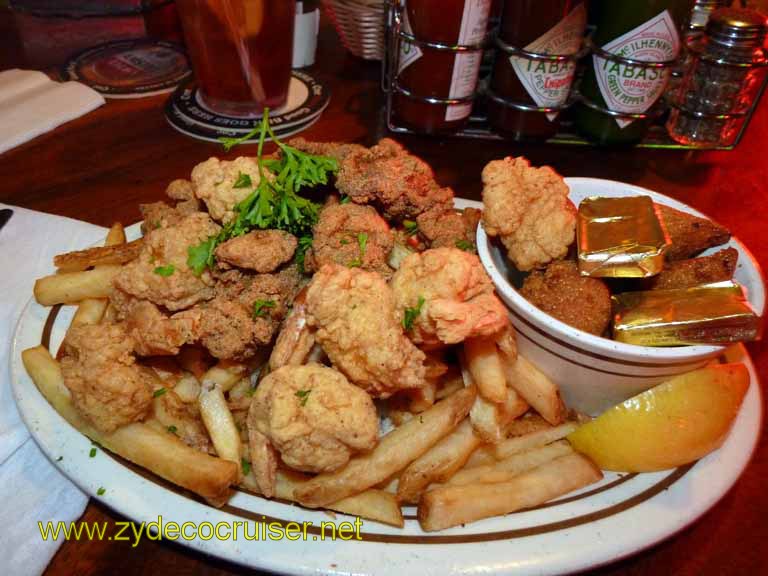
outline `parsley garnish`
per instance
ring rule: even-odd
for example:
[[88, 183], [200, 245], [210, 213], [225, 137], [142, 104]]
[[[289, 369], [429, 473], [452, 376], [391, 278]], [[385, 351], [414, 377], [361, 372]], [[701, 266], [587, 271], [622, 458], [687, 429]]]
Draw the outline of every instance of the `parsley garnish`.
[[158, 389], [153, 392], [153, 398], [155, 398], [159, 397], [163, 395], [167, 392], [167, 389], [163, 387]]
[[426, 300], [421, 296], [419, 296], [417, 304], [415, 307], [409, 307], [405, 309], [403, 318], [402, 323], [403, 328], [407, 331], [411, 330], [412, 326], [416, 319], [420, 314], [423, 306]]
[[348, 264], [348, 267], [361, 267], [363, 263], [364, 257], [366, 252], [368, 237], [367, 233], [363, 232], [357, 233], [357, 239], [359, 250], [359, 256]]
[[59, 456], [56, 460], [58, 462], [62, 461], [63, 460], [63, 456]]
[[259, 299], [254, 302], [252, 315], [253, 319], [266, 317], [268, 313], [268, 309], [274, 308], [276, 304], [274, 300], [263, 300]]
[[296, 397], [300, 398], [300, 404], [302, 407], [306, 405], [309, 395], [310, 394], [312, 390], [310, 389], [306, 389], [308, 390], [298, 390], [295, 394]]
[[97, 449], [95, 447], [90, 449], [89, 456], [90, 458], [94, 458], [95, 457], [97, 453]]
[[342, 195], [340, 200], [340, 204], [346, 204], [350, 202], [351, 201], [351, 197], [347, 195]]
[[455, 242], [455, 246], [460, 249], [464, 251], [474, 251], [474, 244], [469, 241], [464, 239], [460, 239]]
[[305, 272], [305, 258], [307, 250], [312, 247], [312, 236], [303, 236], [298, 239], [298, 245], [295, 254], [295, 261], [301, 273]]
[[407, 236], [411, 236], [416, 235], [419, 231], [418, 225], [415, 221], [409, 220], [404, 220], [403, 225]]
[[253, 185], [251, 177], [247, 173], [239, 172], [236, 180], [234, 184], [233, 183], [233, 188], [251, 188]]
[[175, 272], [175, 266], [172, 264], [170, 264], [165, 266], [161, 266], [154, 268], [153, 272], [158, 275], [163, 277], [167, 277], [171, 275]]
[[247, 460], [245, 458], [241, 458], [241, 464], [243, 475], [247, 475], [250, 473], [251, 467], [251, 463]]
[[[234, 207], [236, 218], [224, 226], [220, 233], [202, 243], [188, 248], [188, 265], [198, 276], [207, 267], [211, 267], [215, 260], [215, 249], [218, 244], [256, 229], [278, 229], [287, 231], [298, 237], [311, 237], [312, 229], [318, 218], [319, 205], [297, 194], [302, 189], [328, 184], [330, 175], [338, 171], [339, 165], [337, 160], [330, 157], [307, 154], [278, 140], [269, 124], [268, 109], [265, 109], [261, 122], [252, 132], [241, 138], [220, 138], [226, 150], [259, 134], [257, 158], [259, 181], [254, 191]], [[262, 151], [267, 135], [278, 147], [281, 154], [279, 159], [263, 159]]]
[[340, 241], [340, 245], [347, 245], [351, 242], [348, 239], [344, 238], [343, 237]]
[[107, 490], [103, 487], [99, 487], [97, 491], [97, 495], [100, 496], [104, 495], [106, 491]]
[[171, 425], [167, 427], [167, 431], [172, 434], [177, 434], [177, 428], [175, 425]]

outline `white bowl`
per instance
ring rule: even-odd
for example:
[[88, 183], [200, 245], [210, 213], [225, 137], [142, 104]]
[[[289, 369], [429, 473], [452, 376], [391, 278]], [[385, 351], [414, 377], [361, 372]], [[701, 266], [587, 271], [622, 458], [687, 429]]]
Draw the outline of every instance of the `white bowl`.
[[[519, 351], [559, 385], [567, 406], [585, 413], [595, 415], [675, 375], [701, 367], [724, 351], [724, 346], [703, 345], [672, 347], [647, 347], [623, 343], [584, 332], [552, 317], [528, 302], [509, 281], [511, 267], [503, 246], [489, 238], [481, 225], [477, 233], [477, 245], [480, 258], [498, 293], [509, 309], [511, 319], [517, 333]], [[615, 197], [648, 195], [656, 202], [702, 217], [706, 216], [686, 205], [661, 194], [639, 187], [619, 182], [592, 178], [564, 178], [570, 189], [569, 197], [576, 205], [589, 196], [610, 196]], [[740, 253], [734, 279], [745, 288], [750, 303], [759, 315], [763, 314], [765, 303], [765, 287], [758, 263], [749, 251], [734, 237], [728, 244]], [[722, 246], [708, 250], [705, 254], [720, 250]]]

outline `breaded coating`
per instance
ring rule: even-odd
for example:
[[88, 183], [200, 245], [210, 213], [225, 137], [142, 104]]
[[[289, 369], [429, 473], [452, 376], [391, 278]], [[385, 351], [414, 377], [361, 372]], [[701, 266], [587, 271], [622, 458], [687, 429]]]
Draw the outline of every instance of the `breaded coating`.
[[151, 230], [146, 234], [139, 258], [125, 265], [114, 279], [114, 287], [141, 300], [147, 300], [172, 311], [181, 310], [213, 297], [213, 279], [207, 270], [197, 277], [187, 265], [188, 248], [199, 244], [219, 232], [220, 228], [205, 213], [197, 212], [168, 227]]
[[297, 246], [297, 238], [288, 232], [277, 230], [256, 230], [244, 235], [233, 238], [219, 245], [216, 250], [215, 254], [218, 264], [225, 269], [231, 267], [243, 268], [261, 273], [267, 273], [272, 272], [292, 258]]
[[520, 293], [535, 306], [557, 319], [583, 331], [599, 336], [603, 334], [611, 320], [611, 301], [610, 292], [605, 283], [601, 280], [580, 275], [576, 263], [569, 261], [554, 261], [543, 271], [534, 271], [525, 280]]
[[172, 319], [192, 322], [193, 332], [203, 346], [216, 358], [223, 359], [245, 360], [254, 356], [258, 349], [269, 344], [295, 295], [299, 280], [299, 275], [294, 266], [277, 274], [259, 274], [248, 277], [235, 270], [216, 284], [216, 295], [213, 299], [194, 308], [174, 315]]
[[[317, 269], [327, 264], [339, 264], [345, 266], [355, 265], [367, 270], [375, 270], [387, 275], [392, 273], [386, 261], [393, 247], [394, 237], [388, 224], [372, 207], [348, 203], [344, 204], [332, 203], [326, 205], [321, 211], [313, 232], [312, 247], [305, 260], [308, 266]], [[361, 239], [365, 247], [361, 251]]]
[[344, 375], [333, 369], [319, 364], [309, 364], [302, 366], [285, 366], [267, 375], [259, 384], [249, 410], [248, 427], [254, 427], [268, 438], [286, 465], [294, 469], [312, 473], [331, 472], [344, 466], [356, 452], [371, 450], [378, 443], [379, 419], [371, 397], [364, 391], [350, 383]]
[[117, 312], [117, 318], [124, 321], [126, 330], [134, 345], [134, 352], [140, 356], [178, 355], [181, 346], [196, 341], [195, 326], [191, 320], [180, 318], [171, 318], [160, 310], [155, 304], [145, 300], [139, 300], [116, 288], [113, 292], [110, 300]]
[[738, 251], [733, 248], [727, 248], [711, 255], [685, 260], [674, 261], [667, 264], [661, 273], [651, 279], [649, 288], [654, 290], [669, 289], [683, 289], [705, 284], [730, 280], [734, 274], [738, 258]]
[[153, 417], [162, 425], [165, 430], [172, 426], [176, 435], [186, 444], [203, 452], [208, 452], [211, 448], [211, 442], [201, 417], [197, 402], [184, 403], [172, 389], [168, 389], [165, 393], [153, 398]]
[[423, 212], [439, 205], [447, 209], [453, 207], [453, 191], [449, 188], [442, 188], [436, 183], [431, 167], [419, 158], [410, 154], [398, 143], [386, 138], [371, 148], [354, 151], [346, 156], [342, 162], [336, 181], [337, 189], [358, 204], [372, 204], [378, 208], [387, 219], [399, 221], [406, 219], [414, 219]]
[[177, 200], [190, 200], [195, 199], [193, 184], [189, 180], [181, 179], [176, 179], [169, 183], [165, 191], [166, 194], [169, 198]]
[[660, 216], [671, 241], [671, 245], [665, 254], [667, 260], [672, 261], [692, 258], [708, 248], [726, 243], [730, 238], [730, 231], [709, 219], [697, 217], [662, 204], [656, 204]]
[[64, 383], [71, 392], [74, 406], [94, 427], [105, 433], [109, 433], [124, 425], [145, 419], [151, 409], [153, 377], [149, 369], [138, 366], [132, 352], [134, 343], [120, 324], [72, 325], [64, 342], [64, 356], [61, 361]]
[[[476, 255], [456, 248], [434, 248], [421, 253], [413, 253], [404, 259], [391, 281], [398, 311], [404, 314], [407, 309], [419, 311], [408, 334], [415, 343], [428, 347], [459, 343], [469, 337], [487, 336], [498, 332], [509, 325], [508, 312], [495, 295], [492, 283]], [[423, 302], [419, 309], [420, 298]]]
[[353, 143], [331, 142], [317, 142], [309, 141], [300, 136], [289, 140], [287, 144], [301, 151], [314, 155], [328, 156], [334, 158], [340, 162], [346, 158], [350, 153], [364, 151], [365, 147], [361, 145]]
[[396, 310], [393, 292], [379, 273], [327, 264], [317, 272], [309, 285], [306, 297], [308, 326], [316, 329], [315, 337], [335, 367], [372, 396], [386, 398], [398, 390], [425, 386], [425, 355], [404, 335], [402, 325], [402, 311]]
[[419, 232], [426, 238], [431, 248], [448, 247], [459, 247], [466, 250], [474, 251], [476, 240], [476, 233], [478, 224], [481, 218], [482, 212], [474, 208], [466, 208], [462, 210], [449, 209], [444, 211], [441, 206], [427, 211], [418, 216], [416, 220]]
[[560, 176], [549, 167], [532, 168], [526, 158], [507, 158], [487, 163], [482, 173], [483, 187], [482, 196], [484, 205], [483, 222], [486, 232], [491, 236], [498, 236], [507, 249], [509, 258], [519, 270], [526, 271], [543, 266], [552, 260], [565, 256], [575, 237], [576, 209], [568, 198], [569, 189]]
[[[239, 157], [232, 161], [222, 161], [214, 156], [192, 168], [191, 179], [196, 197], [204, 201], [212, 218], [220, 223], [225, 224], [235, 218], [234, 207], [248, 196], [258, 185], [260, 181], [257, 159], [249, 157]], [[236, 187], [241, 174], [250, 177], [250, 185], [242, 184]]]
[[199, 211], [198, 200], [188, 200], [178, 203], [175, 208], [162, 201], [148, 204], [140, 204], [139, 208], [142, 216], [142, 222], [141, 226], [142, 234], [146, 235], [149, 231], [176, 225], [187, 216], [195, 212]]

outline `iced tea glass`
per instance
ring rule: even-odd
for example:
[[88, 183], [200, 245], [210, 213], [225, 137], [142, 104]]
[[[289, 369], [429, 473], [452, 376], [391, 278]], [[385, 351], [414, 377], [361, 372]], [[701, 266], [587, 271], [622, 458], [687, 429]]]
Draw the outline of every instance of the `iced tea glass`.
[[294, 28], [295, 4], [294, 0], [177, 0], [177, 7], [181, 20], [188, 51], [202, 101], [212, 111], [226, 115], [239, 116], [257, 116], [266, 106], [273, 109], [285, 104], [291, 73], [292, 49]]

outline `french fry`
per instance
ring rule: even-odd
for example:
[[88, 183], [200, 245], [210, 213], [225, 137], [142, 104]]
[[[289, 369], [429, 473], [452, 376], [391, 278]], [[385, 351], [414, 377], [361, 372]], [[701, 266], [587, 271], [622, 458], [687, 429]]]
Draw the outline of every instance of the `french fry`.
[[541, 430], [520, 436], [509, 438], [493, 446], [493, 453], [497, 460], [502, 460], [519, 453], [552, 443], [565, 437], [578, 428], [578, 423], [574, 422], [568, 422], [559, 426]]
[[480, 438], [476, 435], [470, 422], [465, 419], [455, 430], [443, 438], [423, 455], [411, 463], [402, 473], [398, 485], [397, 494], [399, 502], [417, 503], [421, 494], [429, 484], [444, 481], [462, 467], [471, 454], [481, 443]]
[[80, 302], [70, 324], [70, 328], [74, 326], [85, 325], [91, 325], [100, 323], [106, 310], [108, 303], [107, 299], [97, 298], [89, 298]]
[[220, 362], [207, 370], [201, 379], [202, 385], [211, 384], [215, 384], [223, 392], [229, 391], [245, 374], [247, 367], [243, 364], [224, 361]]
[[312, 507], [322, 506], [361, 492], [389, 478], [426, 452], [431, 447], [455, 428], [467, 415], [476, 395], [475, 387], [469, 387], [461, 390], [384, 436], [374, 450], [367, 454], [355, 457], [341, 470], [331, 473], [320, 474], [295, 490], [295, 498], [303, 504]]
[[552, 426], [538, 414], [530, 413], [513, 421], [509, 426], [507, 430], [507, 435], [508, 437], [525, 435], [530, 433], [552, 428]]
[[573, 452], [573, 450], [567, 441], [561, 440], [548, 445], [517, 454], [494, 463], [460, 470], [446, 480], [444, 484], [455, 485], [462, 485], [482, 483], [504, 482], [521, 473], [541, 465], [549, 461]]
[[422, 387], [408, 391], [410, 399], [409, 407], [409, 411], [413, 413], [420, 413], [430, 408], [435, 402], [437, 385], [436, 381], [431, 380], [427, 380]]
[[[108, 303], [108, 299], [98, 298], [86, 299], [80, 302], [73, 318], [69, 327], [90, 324], [98, 324], [104, 316]], [[105, 246], [113, 246], [125, 243], [125, 235], [123, 227], [121, 223], [115, 223], [108, 232], [105, 241]]]
[[197, 401], [200, 393], [200, 384], [193, 374], [187, 372], [181, 375], [173, 389], [182, 401], [186, 403], [191, 403]]
[[228, 498], [230, 485], [236, 482], [240, 466], [233, 463], [198, 451], [186, 445], [174, 435], [156, 430], [144, 423], [135, 423], [119, 428], [111, 434], [101, 433], [86, 422], [73, 406], [58, 363], [43, 346], [39, 346], [22, 352], [22, 359], [28, 373], [40, 391], [61, 416], [82, 433], [111, 451], [173, 483], [199, 494], [215, 505], [222, 505]]
[[435, 400], [441, 400], [461, 389], [464, 385], [463, 378], [460, 371], [453, 366], [452, 369], [439, 381], [435, 396]]
[[497, 462], [494, 451], [493, 445], [487, 444], [483, 444], [476, 449], [470, 456], [465, 464], [464, 469], [474, 468], [474, 467], [492, 464]]
[[125, 231], [123, 225], [119, 222], [115, 222], [110, 228], [106, 236], [104, 244], [105, 246], [109, 246], [121, 244], [125, 244], [127, 240], [126, 238]]
[[552, 460], [540, 466], [516, 476], [507, 482], [444, 486], [427, 492], [423, 495], [418, 508], [418, 518], [423, 530], [434, 531], [539, 505], [564, 494], [600, 480], [603, 475], [592, 462], [579, 454], [573, 453]]
[[131, 242], [94, 247], [84, 250], [65, 253], [54, 257], [54, 264], [60, 273], [83, 271], [95, 266], [110, 265], [122, 265], [137, 258], [143, 243], [142, 238]]
[[[393, 493], [377, 489], [370, 489], [337, 502], [324, 506], [328, 509], [354, 516], [376, 521], [397, 527], [404, 527], [404, 522], [401, 509]], [[285, 470], [278, 470], [276, 476], [275, 497], [286, 501], [295, 501], [293, 495], [295, 490], [307, 482], [308, 478], [302, 474]], [[260, 492], [252, 472], [243, 478], [243, 486], [255, 492]]]
[[58, 304], [73, 304], [89, 298], [107, 298], [112, 290], [112, 280], [122, 267], [115, 265], [105, 265], [91, 270], [50, 275], [36, 280], [34, 288], [34, 295], [38, 303], [45, 306], [50, 306]]
[[537, 368], [523, 356], [517, 355], [516, 361], [504, 363], [508, 384], [512, 387], [548, 422], [554, 426], [561, 423], [565, 420], [567, 412], [561, 398], [557, 386]]
[[242, 455], [240, 436], [222, 390], [217, 384], [204, 381], [201, 387], [200, 395], [198, 399], [201, 417], [215, 448], [216, 452], [219, 457], [236, 463], [240, 468]]
[[500, 356], [493, 338], [481, 337], [479, 338], [469, 338], [464, 341], [464, 354], [468, 368], [476, 385], [480, 396], [492, 403], [501, 404], [507, 400], [507, 388], [506, 377]]
[[[477, 434], [484, 442], [493, 443], [500, 442], [506, 435], [506, 429], [513, 420], [528, 410], [528, 404], [520, 398], [513, 388], [505, 388], [506, 399], [502, 405], [491, 402], [480, 395], [477, 396], [470, 412], [470, 421]], [[462, 355], [460, 359], [461, 369], [465, 385], [470, 386], [476, 384], [468, 365], [466, 358]]]

